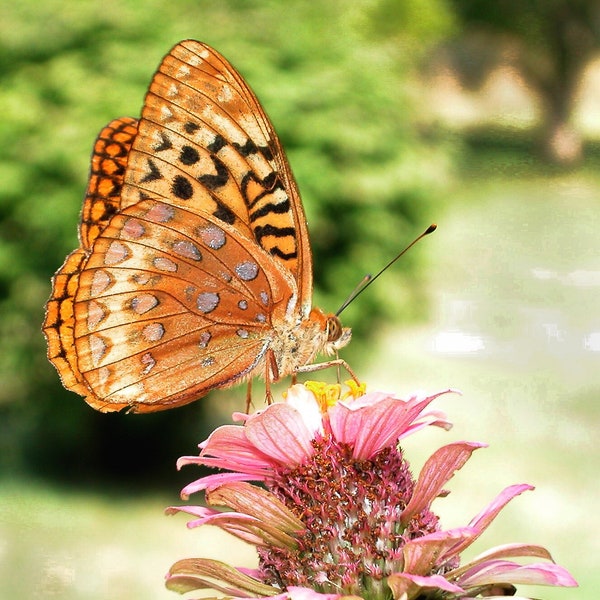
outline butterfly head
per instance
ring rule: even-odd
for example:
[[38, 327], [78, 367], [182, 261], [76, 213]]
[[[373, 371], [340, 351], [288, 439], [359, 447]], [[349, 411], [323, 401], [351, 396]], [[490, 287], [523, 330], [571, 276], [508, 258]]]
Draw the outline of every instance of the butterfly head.
[[324, 346], [324, 352], [328, 355], [334, 355], [342, 348], [346, 346], [350, 341], [352, 333], [350, 328], [342, 326], [340, 319], [334, 314], [330, 314], [325, 316], [325, 326], [326, 338]]

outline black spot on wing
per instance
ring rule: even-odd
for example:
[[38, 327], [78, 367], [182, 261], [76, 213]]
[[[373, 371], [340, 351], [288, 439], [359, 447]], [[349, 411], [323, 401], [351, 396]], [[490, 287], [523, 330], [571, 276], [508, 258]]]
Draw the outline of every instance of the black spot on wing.
[[163, 177], [159, 169], [156, 165], [152, 159], [147, 159], [147, 166], [148, 170], [146, 174], [142, 177], [141, 182], [144, 183], [157, 180]]
[[179, 159], [182, 163], [189, 166], [195, 164], [200, 160], [200, 156], [197, 150], [193, 147], [188, 145], [184, 145], [181, 149]]
[[261, 153], [267, 161], [271, 161], [274, 159], [274, 155], [272, 150], [270, 146], [260, 146], [258, 148]]
[[196, 123], [189, 121], [184, 124], [184, 128], [185, 132], [189, 134], [194, 134], [199, 128], [200, 130], [200, 125]]
[[160, 137], [160, 143], [154, 146], [154, 150], [157, 152], [165, 151], [170, 149], [174, 146], [171, 141], [164, 132], [160, 131], [157, 133]]
[[210, 190], [214, 190], [226, 184], [229, 178], [229, 172], [225, 164], [216, 156], [212, 155], [211, 159], [215, 168], [216, 174], [203, 174], [198, 177], [198, 181]]
[[247, 157], [257, 153], [259, 150], [255, 143], [254, 143], [249, 137], [243, 145], [238, 143], [232, 143], [232, 145], [242, 156]]
[[193, 187], [190, 181], [185, 177], [181, 175], [177, 175], [173, 180], [171, 187], [172, 193], [178, 198], [183, 200], [187, 200], [191, 198], [193, 194]]
[[236, 216], [234, 212], [228, 207], [216, 198], [214, 198], [217, 207], [212, 214], [217, 218], [231, 225], [235, 222]]
[[223, 147], [227, 146], [227, 142], [224, 137], [219, 134], [217, 134], [212, 142], [207, 146], [207, 150], [214, 154], [218, 153]]

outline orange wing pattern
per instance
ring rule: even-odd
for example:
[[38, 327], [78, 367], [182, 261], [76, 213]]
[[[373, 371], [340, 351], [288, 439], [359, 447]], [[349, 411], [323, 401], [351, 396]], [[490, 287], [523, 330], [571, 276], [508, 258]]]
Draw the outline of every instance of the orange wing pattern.
[[133, 204], [143, 197], [163, 198], [176, 205], [212, 215], [236, 228], [279, 260], [296, 279], [304, 314], [308, 314], [312, 297], [312, 263], [305, 217], [299, 193], [283, 150], [271, 124], [254, 94], [236, 71], [221, 55], [202, 43], [188, 40], [176, 45], [164, 59], [153, 79], [147, 94], [140, 124], [140, 132], [133, 145], [123, 193], [123, 207]]
[[106, 226], [111, 217], [119, 211], [121, 194], [126, 166], [130, 149], [137, 131], [137, 120], [125, 117], [110, 122], [100, 133], [94, 145], [89, 181], [81, 216], [79, 235], [81, 247], [70, 254], [54, 277], [52, 295], [46, 306], [46, 315], [43, 329], [48, 341], [48, 357], [55, 364], [65, 387], [85, 397], [89, 391], [83, 383], [77, 364], [77, 356], [73, 353], [74, 343], [74, 299], [79, 283], [79, 275], [95, 239]]
[[80, 225], [80, 248], [70, 255], [55, 276], [44, 325], [49, 356], [67, 388], [83, 396], [90, 405], [103, 412], [127, 408], [141, 413], [187, 404], [208, 392], [259, 375], [273, 381], [311, 362], [319, 350], [342, 347], [349, 339], [349, 330], [342, 330], [336, 317], [311, 308], [312, 264], [304, 212], [293, 177], [277, 136], [254, 95], [234, 68], [216, 52], [200, 42], [186, 41], [176, 46], [163, 60], [149, 87], [140, 120], [124, 118], [113, 121], [100, 133], [94, 148], [91, 173]]

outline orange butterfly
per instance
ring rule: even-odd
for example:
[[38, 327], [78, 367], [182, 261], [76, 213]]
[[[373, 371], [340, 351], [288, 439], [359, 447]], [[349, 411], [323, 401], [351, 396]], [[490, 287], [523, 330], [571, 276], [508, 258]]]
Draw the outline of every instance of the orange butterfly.
[[150, 85], [140, 119], [122, 118], [111, 122], [98, 136], [92, 157], [91, 174], [80, 221], [80, 247], [70, 255], [55, 276], [43, 327], [48, 343], [48, 355], [68, 389], [84, 396], [87, 403], [102, 412], [130, 408], [134, 412], [152, 412], [190, 403], [215, 388], [223, 388], [260, 375], [269, 383], [309, 367], [320, 350], [332, 355], [349, 342], [352, 333], [333, 315], [312, 307], [312, 261], [305, 216], [297, 187], [280, 143], [260, 103], [236, 70], [218, 52], [199, 42], [190, 40], [177, 44], [163, 60]]

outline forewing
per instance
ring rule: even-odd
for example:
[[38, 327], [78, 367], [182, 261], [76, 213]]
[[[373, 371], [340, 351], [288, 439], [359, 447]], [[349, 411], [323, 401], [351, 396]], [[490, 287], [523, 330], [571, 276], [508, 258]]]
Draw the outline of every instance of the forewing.
[[151, 83], [145, 102], [137, 136], [130, 156], [123, 196], [123, 206], [131, 205], [146, 197], [161, 198], [201, 215], [207, 214], [237, 229], [240, 234], [255, 242], [269, 253], [293, 275], [299, 292], [299, 308], [305, 317], [309, 312], [312, 293], [312, 264], [305, 217], [299, 194], [283, 150], [270, 122], [252, 91], [232, 66], [216, 51], [199, 42], [189, 40], [176, 45], [163, 60]]

